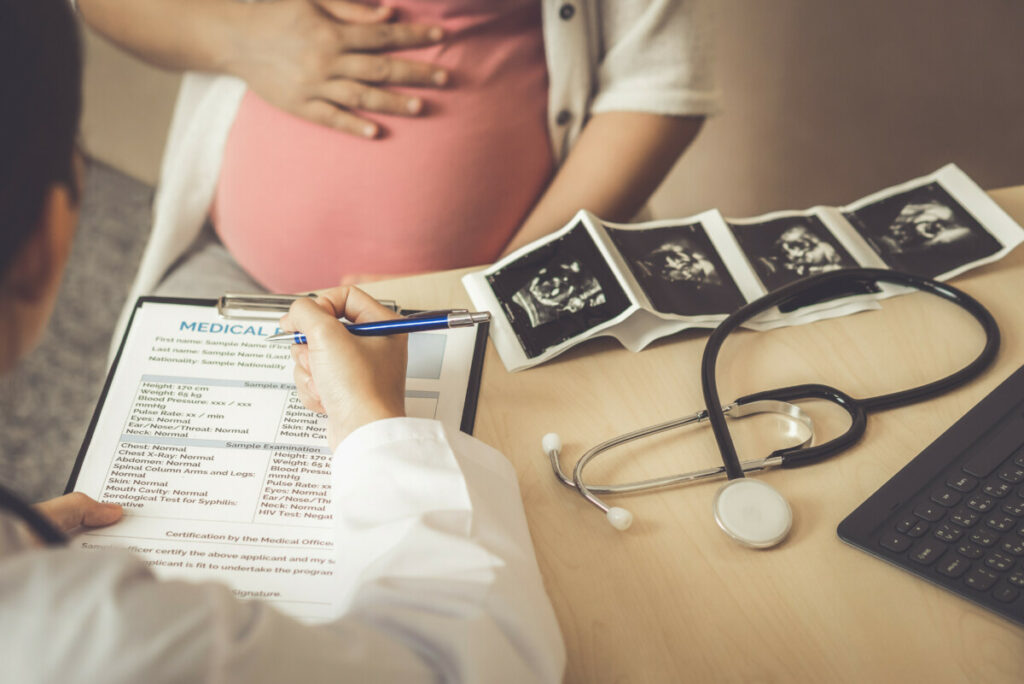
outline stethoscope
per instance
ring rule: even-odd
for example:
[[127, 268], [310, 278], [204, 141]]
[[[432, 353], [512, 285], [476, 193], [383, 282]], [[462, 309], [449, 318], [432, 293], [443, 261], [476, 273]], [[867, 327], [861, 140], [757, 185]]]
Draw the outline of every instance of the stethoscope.
[[[743, 306], [720, 323], [707, 340], [701, 363], [701, 387], [706, 408], [689, 416], [630, 432], [606, 441], [587, 451], [577, 462], [569, 479], [560, 467], [561, 441], [556, 433], [546, 434], [541, 442], [557, 478], [603, 512], [612, 526], [623, 531], [631, 525], [634, 516], [626, 509], [605, 504], [597, 494], [635, 493], [726, 476], [729, 480], [719, 490], [713, 500], [713, 515], [719, 527], [736, 541], [753, 548], [769, 548], [784, 540], [792, 527], [792, 511], [786, 499], [772, 486], [760, 480], [745, 479], [745, 473], [777, 467], [788, 468], [819, 462], [855, 444], [864, 433], [868, 413], [916, 403], [957, 388], [980, 374], [994, 359], [1000, 344], [1000, 329], [989, 311], [971, 296], [947, 284], [927, 278], [891, 270], [858, 268], [838, 270], [798, 280]], [[966, 310], [982, 326], [987, 340], [975, 360], [948, 376], [921, 386], [858, 400], [837, 389], [822, 384], [805, 384], [753, 393], [740, 398], [725, 407], [720, 402], [716, 379], [717, 358], [727, 336], [752, 318], [772, 308], [806, 298], [809, 294], [861, 292], [882, 282], [932, 293]], [[723, 461], [723, 466], [654, 479], [616, 485], [590, 485], [583, 480], [584, 470], [599, 454], [632, 441], [676, 428], [709, 422]], [[740, 462], [725, 418], [741, 418], [760, 413], [777, 413], [793, 426], [794, 443], [771, 453], [766, 458]], [[822, 444], [813, 445], [813, 421], [793, 402], [820, 398], [840, 406], [849, 416], [851, 422], [846, 432]]]

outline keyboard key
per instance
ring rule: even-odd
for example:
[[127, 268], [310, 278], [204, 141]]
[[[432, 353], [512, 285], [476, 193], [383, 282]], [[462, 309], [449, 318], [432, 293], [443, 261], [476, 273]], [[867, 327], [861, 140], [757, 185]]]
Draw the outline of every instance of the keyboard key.
[[960, 554], [968, 558], [975, 559], [980, 558], [984, 553], [984, 549], [977, 545], [968, 541], [963, 541], [958, 545], [957, 550]]
[[929, 524], [922, 520], [918, 520], [914, 526], [909, 530], [907, 532], [908, 536], [916, 538], [924, 535], [929, 530]]
[[1014, 517], [1001, 513], [997, 513], [990, 516], [986, 519], [985, 524], [992, 529], [998, 532], [1004, 532], [1013, 528], [1017, 521]]
[[981, 591], [985, 591], [992, 587], [998, 579], [999, 576], [994, 572], [982, 566], [977, 566], [967, 574], [964, 581], [971, 588]]
[[1024, 446], [1023, 446], [1017, 450], [1014, 456], [1013, 462], [1017, 465], [1024, 467]]
[[907, 549], [910, 545], [912, 541], [910, 538], [898, 533], [893, 532], [882, 536], [879, 543], [883, 547], [895, 552], [901, 552]]
[[982, 491], [986, 494], [993, 497], [1001, 498], [1009, 494], [1013, 487], [1007, 483], [1000, 480], [991, 480], [982, 487]]
[[916, 544], [910, 552], [910, 558], [916, 562], [923, 565], [929, 565], [937, 560], [945, 551], [947, 547], [943, 543], [933, 539], [924, 539]]
[[970, 527], [977, 523], [981, 516], [980, 514], [961, 506], [953, 511], [950, 516], [950, 521], [964, 527]]
[[1011, 538], [1003, 542], [1000, 548], [1004, 551], [1018, 557], [1024, 556], [1024, 541], [1015, 538]]
[[1007, 578], [1008, 582], [1018, 587], [1024, 587], [1024, 570], [1017, 569]]
[[1001, 506], [1001, 510], [1013, 516], [1018, 517], [1024, 516], [1024, 500], [1018, 499], [1014, 499], [1005, 503]]
[[952, 553], [946, 553], [937, 565], [937, 570], [939, 573], [952, 578], [957, 578], [964, 574], [970, 567], [970, 561], [962, 557]]
[[970, 540], [982, 546], [988, 547], [993, 545], [1000, 538], [997, 534], [987, 529], [979, 527], [973, 531], [970, 536]]
[[966, 474], [958, 474], [951, 477], [946, 484], [950, 487], [960, 492], [966, 493], [974, 489], [978, 483], [977, 479]]
[[923, 519], [933, 522], [942, 518], [945, 514], [943, 507], [932, 503], [921, 503], [914, 510], [914, 514]]
[[986, 557], [984, 561], [987, 566], [995, 570], [1002, 571], [1008, 570], [1014, 564], [1014, 558], [1005, 554], [998, 552], [991, 552]]
[[992, 593], [993, 597], [1002, 602], [1006, 603], [1010, 603], [1016, 600], [1020, 593], [1019, 590], [1006, 584], [1000, 584]]
[[955, 542], [964, 534], [964, 529], [949, 523], [943, 523], [934, 531], [934, 536], [939, 539], [946, 542]]
[[970, 508], [979, 512], [984, 513], [991, 509], [994, 504], [993, 500], [985, 495], [977, 494], [969, 498], [966, 505]]
[[930, 500], [946, 508], [950, 508], [960, 502], [962, 495], [956, 491], [943, 487], [943, 488], [933, 491], [930, 497]]
[[897, 531], [905, 534], [917, 524], [918, 524], [919, 520], [916, 516], [907, 516], [900, 520], [895, 526]]
[[1015, 484], [1024, 481], [1024, 467], [1017, 465], [1008, 465], [1000, 470], [997, 475], [998, 478], [1010, 484]]

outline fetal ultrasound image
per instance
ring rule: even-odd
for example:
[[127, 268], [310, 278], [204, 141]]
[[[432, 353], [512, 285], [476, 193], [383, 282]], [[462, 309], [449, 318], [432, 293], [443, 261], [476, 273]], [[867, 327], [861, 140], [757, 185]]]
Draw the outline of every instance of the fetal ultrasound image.
[[939, 184], [939, 183], [931, 182], [843, 214], [847, 219], [891, 268], [927, 277], [935, 277], [963, 265], [991, 255], [999, 251], [1001, 244], [963, 207]]
[[487, 279], [527, 357], [534, 358], [549, 348], [581, 335], [621, 314], [629, 307], [630, 301], [583, 225], [578, 225], [561, 237], [536, 249], [490, 275]]
[[846, 267], [857, 267], [857, 263], [816, 216], [797, 216], [780, 218], [753, 224], [730, 224], [730, 228], [762, 283], [770, 291], [807, 276], [831, 271]]
[[727, 314], [743, 305], [745, 300], [700, 223], [640, 230], [617, 229], [605, 226], [608, 234], [654, 307], [660, 312], [688, 316]]
[[[860, 266], [817, 216], [789, 216], [757, 223], [737, 224], [731, 222], [729, 226], [765, 288], [772, 291], [803, 278], [844, 268], [852, 268]], [[806, 306], [852, 295], [879, 292], [877, 286], [860, 283], [811, 293], [785, 303], [779, 307], [782, 312], [790, 312]]]

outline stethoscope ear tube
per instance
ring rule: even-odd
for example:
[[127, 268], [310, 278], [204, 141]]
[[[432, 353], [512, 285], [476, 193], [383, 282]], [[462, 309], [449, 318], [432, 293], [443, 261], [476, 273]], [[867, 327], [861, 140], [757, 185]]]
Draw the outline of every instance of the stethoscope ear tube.
[[851, 422], [848, 429], [835, 438], [824, 443], [812, 446], [791, 446], [771, 452], [771, 457], [779, 457], [780, 467], [789, 468], [805, 465], [820, 461], [856, 443], [864, 434], [866, 427], [866, 413], [859, 402], [840, 390], [829, 386], [817, 384], [804, 384], [760, 392], [744, 396], [736, 401], [737, 404], [768, 400], [781, 400], [789, 403], [810, 399], [823, 399], [841, 407], [848, 413]]
[[[866, 424], [866, 415], [869, 411], [910, 404], [953, 389], [975, 377], [993, 361], [1000, 345], [1000, 335], [997, 323], [987, 309], [971, 296], [949, 285], [927, 278], [893, 270], [857, 268], [838, 270], [802, 279], [770, 293], [742, 307], [725, 319], [711, 334], [704, 349], [701, 365], [701, 386], [708, 419], [719, 447], [727, 475], [730, 480], [744, 477], [725, 418], [721, 410], [716, 377], [717, 358], [725, 339], [741, 325], [761, 313], [816, 291], [831, 290], [843, 284], [875, 285], [880, 282], [906, 286], [931, 293], [961, 307], [973, 316], [983, 328], [986, 336], [985, 346], [976, 358], [959, 370], [943, 378], [921, 386], [857, 401], [832, 388], [826, 388], [833, 396], [820, 396], [835, 401], [850, 412], [853, 423], [847, 433], [827, 443], [806, 449], [800, 455], [790, 449], [783, 462], [790, 467], [815, 461], [857, 441], [863, 432]], [[753, 397], [779, 397], [781, 392], [809, 387], [809, 385], [749, 395]]]

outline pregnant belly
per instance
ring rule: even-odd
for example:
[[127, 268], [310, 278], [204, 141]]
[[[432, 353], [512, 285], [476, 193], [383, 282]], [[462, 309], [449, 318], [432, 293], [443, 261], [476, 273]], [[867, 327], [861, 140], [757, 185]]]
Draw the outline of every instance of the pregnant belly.
[[540, 196], [553, 170], [546, 124], [546, 71], [538, 78], [521, 80], [517, 87], [461, 87], [457, 81], [444, 91], [424, 93], [429, 110], [425, 116], [414, 118], [372, 116], [386, 131], [381, 139], [367, 140], [321, 127], [283, 113], [250, 93], [245, 96], [228, 140], [213, 213], [216, 231], [242, 267], [271, 291], [301, 291], [331, 286], [363, 276], [404, 274], [483, 264], [494, 260]]

